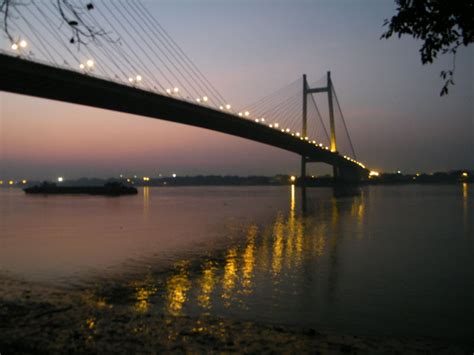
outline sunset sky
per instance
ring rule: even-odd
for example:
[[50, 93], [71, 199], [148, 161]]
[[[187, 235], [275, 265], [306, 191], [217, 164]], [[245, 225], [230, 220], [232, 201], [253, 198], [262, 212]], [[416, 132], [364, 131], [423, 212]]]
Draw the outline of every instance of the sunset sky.
[[[474, 46], [461, 48], [457, 56], [454, 86], [447, 97], [438, 96], [443, 83], [438, 73], [451, 67], [452, 57], [442, 56], [432, 65], [422, 66], [418, 50], [422, 43], [409, 38], [380, 40], [383, 21], [396, 13], [394, 1], [240, 1], [189, 1], [143, 1], [151, 14], [160, 22], [232, 105], [242, 107], [291, 82], [306, 73], [311, 81], [319, 79], [330, 69], [359, 160], [374, 170], [411, 172], [474, 168]], [[279, 149], [220, 133], [159, 120], [0, 92], [0, 178], [41, 178], [94, 176], [107, 177], [121, 174], [154, 176], [160, 174], [196, 175], [202, 174], [265, 175], [298, 173], [300, 157]], [[319, 166], [310, 169], [310, 173], [318, 174], [327, 171]], [[9, 42], [2, 37], [1, 49], [9, 49]], [[101, 6], [101, 1], [95, 1], [96, 8]]]

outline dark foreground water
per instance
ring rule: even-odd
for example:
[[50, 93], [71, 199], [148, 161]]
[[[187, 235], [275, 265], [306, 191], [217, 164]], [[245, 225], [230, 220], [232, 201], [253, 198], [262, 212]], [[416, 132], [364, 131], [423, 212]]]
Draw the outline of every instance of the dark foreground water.
[[[294, 187], [212, 187], [142, 188], [138, 195], [115, 198], [83, 196], [27, 196], [19, 189], [0, 189], [0, 277], [5, 315], [10, 318], [9, 328], [15, 327], [14, 316], [22, 319], [18, 326], [26, 329], [35, 322], [38, 304], [45, 304], [61, 292], [77, 295], [66, 308], [71, 315], [87, 300], [89, 316], [82, 320], [81, 329], [114, 329], [114, 323], [100, 309], [120, 309], [125, 322], [140, 316], [142, 331], [158, 317], [169, 319], [198, 319], [202, 317], [313, 329], [343, 334], [408, 337], [426, 337], [464, 343], [474, 340], [474, 185], [460, 184], [453, 186], [394, 186], [366, 187], [359, 196], [335, 198], [331, 189], [309, 189], [306, 215], [300, 212], [300, 190]], [[14, 305], [15, 299], [34, 294], [35, 286], [42, 295], [29, 312], [28, 303]], [[19, 297], [14, 290], [19, 284], [24, 288]]]

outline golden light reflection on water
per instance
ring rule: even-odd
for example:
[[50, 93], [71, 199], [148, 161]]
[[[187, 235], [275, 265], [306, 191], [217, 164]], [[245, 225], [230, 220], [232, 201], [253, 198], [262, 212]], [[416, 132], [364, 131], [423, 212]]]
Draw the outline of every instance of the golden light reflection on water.
[[469, 235], [469, 224], [468, 215], [469, 217], [468, 210], [468, 183], [463, 181], [462, 186], [463, 206], [463, 222], [466, 234]]
[[[257, 288], [263, 286], [255, 281], [258, 277], [265, 285], [267, 278], [272, 286], [267, 292], [288, 292], [284, 288], [289, 287], [285, 280], [289, 274], [295, 283], [305, 272], [302, 268], [306, 265], [310, 265], [327, 254], [329, 258], [330, 276], [330, 283], [337, 282], [337, 253], [341, 223], [340, 217], [345, 213], [351, 216], [352, 220], [362, 226], [365, 212], [364, 199], [356, 197], [352, 202], [338, 200], [334, 198], [319, 201], [313, 214], [304, 216], [296, 213], [296, 189], [293, 184], [290, 188], [289, 210], [287, 215], [279, 211], [270, 227], [260, 230], [256, 224], [249, 224], [245, 231], [246, 237], [241, 242], [233, 243], [223, 253], [223, 259], [207, 259], [197, 264], [190, 260], [177, 263], [173, 274], [166, 279], [163, 289], [162, 299], [166, 313], [175, 316], [185, 315], [184, 306], [197, 308], [204, 314], [210, 314], [221, 307], [248, 310], [252, 298], [248, 297], [255, 293]], [[152, 279], [135, 286], [135, 311], [142, 313], [149, 311], [151, 298], [157, 291]], [[192, 282], [191, 270], [196, 270], [196, 283]], [[144, 207], [148, 198], [144, 188]], [[299, 293], [296, 288], [293, 293]]]
[[258, 226], [250, 226], [247, 233], [247, 245], [244, 250], [242, 258], [243, 259], [242, 274], [242, 278], [243, 294], [247, 295], [252, 293], [252, 281], [255, 264], [255, 239], [258, 233]]
[[224, 269], [224, 273], [222, 283], [223, 290], [222, 297], [224, 300], [224, 306], [229, 307], [231, 303], [232, 292], [236, 284], [237, 276], [237, 247], [233, 247], [228, 250], [226, 257]]
[[168, 313], [172, 315], [177, 316], [182, 315], [182, 310], [183, 306], [187, 300], [187, 294], [191, 287], [191, 282], [189, 279], [189, 274], [187, 268], [187, 263], [186, 261], [178, 263], [178, 270], [176, 274], [171, 276], [167, 281], [166, 285], [167, 295], [167, 304], [166, 308]]
[[217, 270], [216, 263], [212, 261], [206, 261], [203, 266], [202, 275], [200, 282], [200, 292], [198, 296], [198, 302], [199, 306], [203, 308], [208, 310], [212, 308], [211, 297], [213, 291], [215, 287], [217, 281], [216, 272]]
[[283, 218], [281, 214], [279, 214], [274, 224], [273, 229], [273, 242], [272, 265], [272, 270], [273, 276], [278, 276], [281, 270], [284, 244], [283, 237]]
[[149, 202], [150, 196], [150, 187], [148, 186], [144, 186], [143, 189], [143, 214], [146, 218], [148, 216], [150, 201]]

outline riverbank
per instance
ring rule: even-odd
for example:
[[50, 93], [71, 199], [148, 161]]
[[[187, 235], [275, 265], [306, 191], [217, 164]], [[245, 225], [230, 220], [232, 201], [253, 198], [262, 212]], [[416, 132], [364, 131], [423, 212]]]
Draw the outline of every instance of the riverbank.
[[207, 316], [194, 317], [173, 316], [148, 312], [131, 312], [129, 305], [116, 303], [112, 306], [106, 300], [94, 299], [87, 290], [75, 291], [17, 280], [4, 275], [0, 280], [0, 352], [5, 354], [12, 353], [128, 353], [132, 352], [149, 353], [172, 352], [184, 353], [221, 352], [268, 353], [310, 353], [333, 354], [343, 353], [356, 354], [422, 354], [426, 353], [449, 354], [462, 354], [472, 352], [473, 344], [454, 344], [449, 342], [422, 338], [400, 338], [368, 336], [356, 336], [332, 333], [316, 330], [253, 322], [244, 322]]

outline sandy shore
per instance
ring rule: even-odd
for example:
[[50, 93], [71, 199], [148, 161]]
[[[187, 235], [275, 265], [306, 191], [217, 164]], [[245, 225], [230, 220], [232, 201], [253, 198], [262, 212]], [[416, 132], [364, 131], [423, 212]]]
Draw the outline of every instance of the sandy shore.
[[470, 344], [454, 344], [442, 341], [423, 339], [405, 339], [385, 337], [366, 337], [327, 333], [312, 329], [303, 329], [249, 322], [241, 322], [204, 316], [197, 318], [170, 316], [147, 312], [131, 312], [129, 305], [109, 305], [106, 301], [96, 299], [86, 292], [78, 292], [29, 283], [2, 276], [0, 280], [0, 354], [23, 353], [161, 353], [166, 352], [189, 353], [220, 353], [225, 352], [262, 353], [362, 354], [472, 354], [474, 347]]

